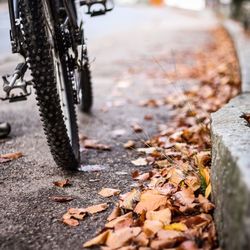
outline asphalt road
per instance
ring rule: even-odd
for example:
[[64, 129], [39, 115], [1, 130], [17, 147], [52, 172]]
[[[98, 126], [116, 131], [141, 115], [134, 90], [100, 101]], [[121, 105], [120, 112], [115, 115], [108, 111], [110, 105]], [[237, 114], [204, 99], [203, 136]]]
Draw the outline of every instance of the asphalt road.
[[[111, 210], [115, 199], [104, 199], [97, 195], [98, 191], [103, 187], [119, 188], [124, 192], [130, 190], [133, 184], [130, 173], [136, 168], [130, 161], [138, 157], [138, 152], [125, 150], [122, 145], [129, 139], [137, 140], [137, 146], [143, 146], [141, 141], [146, 139], [157, 132], [157, 126], [162, 123], [166, 124], [171, 117], [171, 111], [165, 106], [158, 108], [146, 108], [138, 105], [140, 101], [150, 98], [159, 98], [170, 94], [173, 89], [166, 79], [160, 74], [153, 74], [159, 72], [159, 66], [156, 62], [159, 57], [163, 67], [174, 67], [174, 61], [171, 55], [175, 52], [185, 52], [194, 50], [208, 43], [211, 38], [208, 30], [216, 25], [213, 17], [207, 12], [197, 13], [164, 8], [152, 8], [144, 6], [118, 8], [105, 17], [87, 20], [86, 27], [95, 93], [95, 102], [92, 114], [88, 116], [79, 113], [79, 121], [80, 133], [112, 146], [112, 152], [98, 152], [94, 150], [83, 150], [82, 155], [82, 166], [97, 164], [105, 167], [104, 171], [68, 173], [57, 168], [50, 155], [42, 130], [35, 101], [33, 96], [26, 102], [10, 104], [1, 102], [0, 109], [0, 120], [9, 121], [12, 125], [12, 133], [8, 139], [0, 141], [1, 153], [20, 151], [24, 153], [25, 157], [5, 164], [0, 165], [0, 249], [24, 249], [82, 249], [82, 243], [94, 235], [102, 226], [107, 215]], [[69, 207], [83, 207], [107, 201], [111, 204], [107, 212], [86, 218], [78, 227], [70, 228], [62, 224], [59, 220]], [[16, 57], [9, 56], [1, 58], [0, 69], [0, 74], [8, 73], [15, 66]], [[73, 195], [76, 199], [66, 204], [57, 203], [49, 200], [50, 195]], [[69, 178], [72, 186], [62, 189], [55, 187], [53, 181]], [[143, 133], [135, 134], [132, 130], [130, 125], [135, 122], [139, 123], [144, 129]], [[144, 121], [143, 116], [150, 113], [155, 118], [151, 121]], [[176, 85], [180, 87], [184, 84], [193, 83], [192, 78]], [[1, 9], [0, 20], [4, 11]], [[7, 49], [1, 46], [1, 51]], [[1, 36], [5, 29], [1, 29]]]

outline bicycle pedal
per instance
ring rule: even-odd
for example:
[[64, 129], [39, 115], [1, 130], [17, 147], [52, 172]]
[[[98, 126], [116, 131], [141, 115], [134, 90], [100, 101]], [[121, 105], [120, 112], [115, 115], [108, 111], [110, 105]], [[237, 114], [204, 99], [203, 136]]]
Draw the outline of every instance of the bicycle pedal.
[[[81, 6], [87, 6], [87, 9], [86, 14], [90, 15], [92, 17], [96, 16], [103, 15], [107, 12], [113, 10], [114, 6], [113, 1], [103, 0], [81, 0], [80, 3]], [[92, 6], [101, 6], [99, 5], [103, 6], [101, 8], [97, 10], [92, 8], [95, 8]], [[110, 5], [108, 8], [108, 2], [112, 3]]]
[[28, 96], [31, 95], [31, 90], [30, 92], [26, 94], [22, 94], [22, 93], [18, 95], [14, 95], [3, 97], [5, 98], [1, 97], [0, 96], [0, 100], [5, 101], [9, 101], [11, 103], [13, 102], [26, 101]]

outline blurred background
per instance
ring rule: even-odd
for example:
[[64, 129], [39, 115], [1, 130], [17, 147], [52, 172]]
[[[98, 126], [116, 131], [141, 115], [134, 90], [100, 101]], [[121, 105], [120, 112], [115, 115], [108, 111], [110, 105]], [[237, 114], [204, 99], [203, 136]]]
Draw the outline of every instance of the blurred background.
[[[115, 0], [115, 10], [104, 17], [93, 18], [90, 23], [88, 16], [87, 18], [85, 15], [86, 31], [90, 40], [94, 36], [101, 36], [103, 32], [108, 32], [107, 29], [102, 29], [102, 27], [107, 27], [110, 29], [114, 29], [118, 27], [135, 23], [146, 18], [150, 14], [150, 10], [144, 6], [152, 7], [152, 9], [169, 7], [185, 9], [193, 11], [200, 11], [208, 7], [213, 9], [217, 12], [224, 16], [236, 18], [242, 22], [247, 29], [250, 22], [250, 1], [236, 0]], [[0, 34], [1, 38], [0, 45], [0, 60], [10, 54], [9, 33], [9, 23], [7, 5], [7, 0], [0, 0]]]

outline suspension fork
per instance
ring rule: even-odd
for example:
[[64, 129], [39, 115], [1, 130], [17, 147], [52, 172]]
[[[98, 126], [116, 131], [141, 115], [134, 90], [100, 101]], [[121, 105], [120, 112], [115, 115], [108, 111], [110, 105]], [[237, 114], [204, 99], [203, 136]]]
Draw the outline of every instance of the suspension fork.
[[18, 27], [17, 20], [19, 17], [19, 11], [18, 0], [8, 0], [9, 13], [11, 29], [10, 32], [10, 37], [12, 49], [12, 53], [21, 53], [21, 49], [19, 41], [19, 33], [20, 31]]

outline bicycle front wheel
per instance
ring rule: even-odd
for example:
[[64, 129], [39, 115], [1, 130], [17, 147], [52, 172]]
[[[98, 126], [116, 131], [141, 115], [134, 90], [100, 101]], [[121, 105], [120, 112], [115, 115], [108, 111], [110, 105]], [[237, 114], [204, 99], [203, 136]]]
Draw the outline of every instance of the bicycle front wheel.
[[57, 28], [51, 14], [50, 6], [48, 6], [47, 1], [35, 0], [20, 0], [20, 12], [23, 30], [24, 42], [24, 47], [34, 83], [34, 87], [36, 91], [37, 101], [44, 130], [50, 150], [55, 161], [58, 166], [67, 169], [77, 169], [79, 164], [79, 142], [72, 81], [72, 77], [69, 68], [67, 55], [63, 53], [63, 50], [59, 50], [55, 37]]

